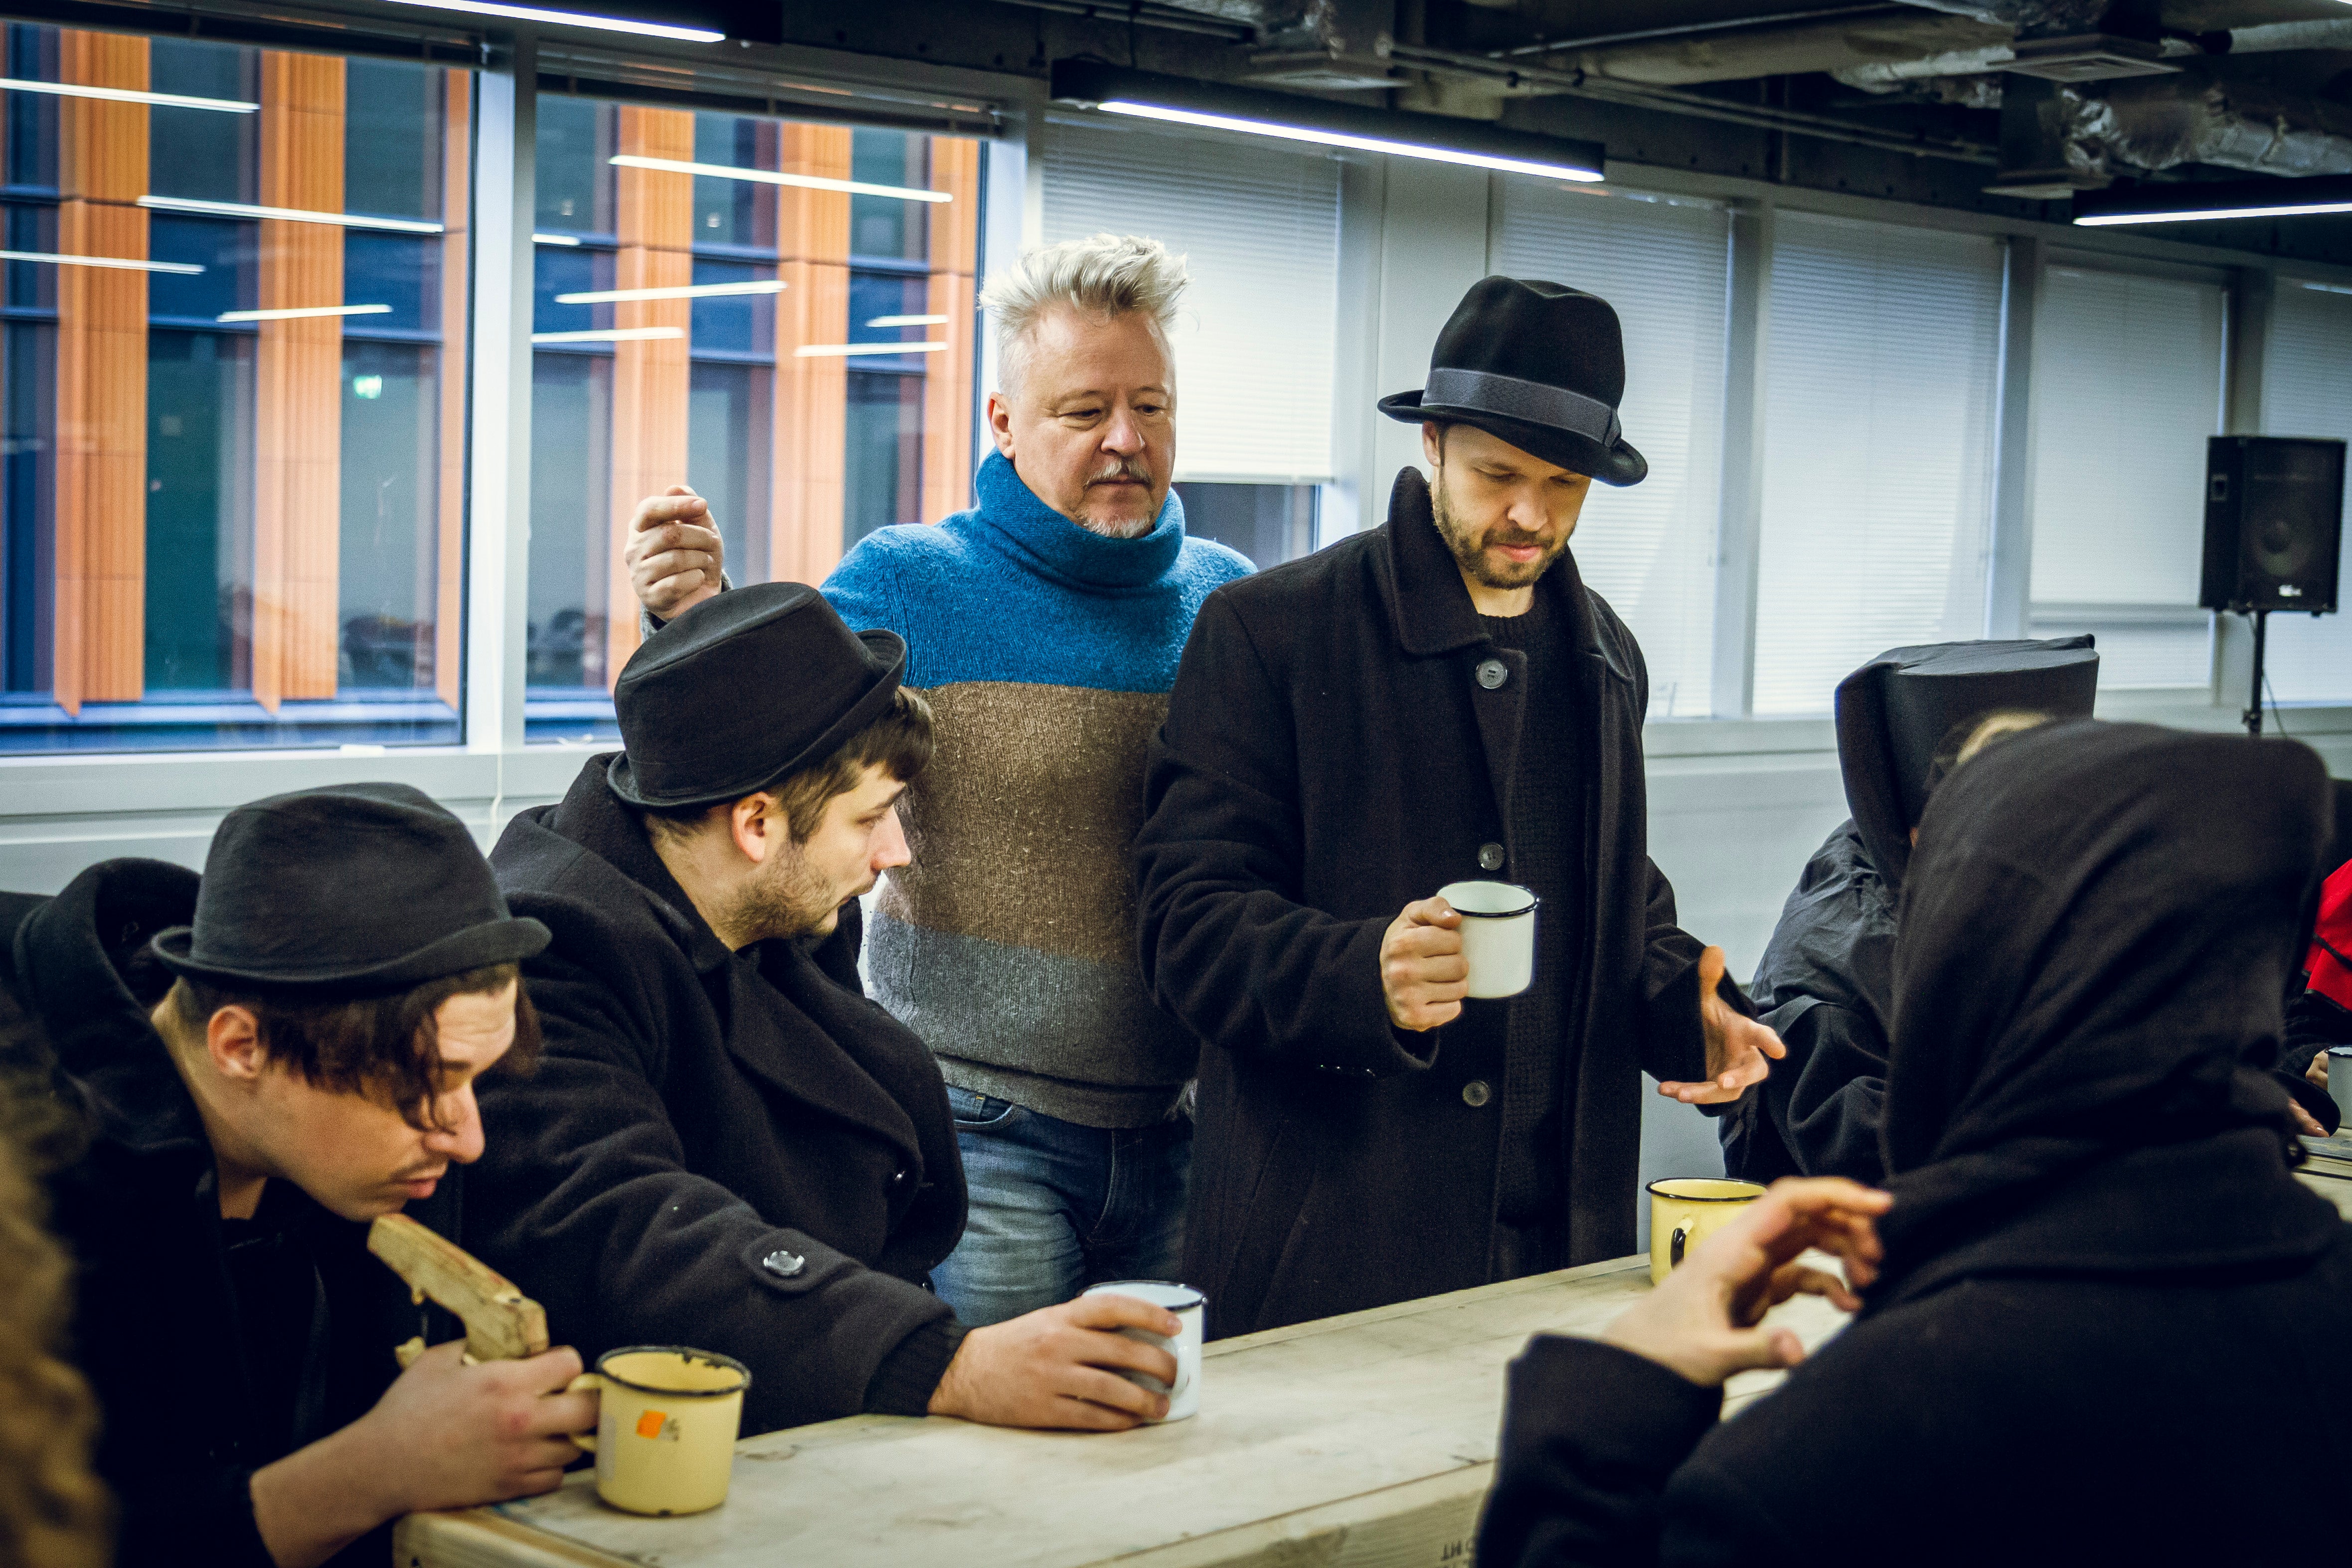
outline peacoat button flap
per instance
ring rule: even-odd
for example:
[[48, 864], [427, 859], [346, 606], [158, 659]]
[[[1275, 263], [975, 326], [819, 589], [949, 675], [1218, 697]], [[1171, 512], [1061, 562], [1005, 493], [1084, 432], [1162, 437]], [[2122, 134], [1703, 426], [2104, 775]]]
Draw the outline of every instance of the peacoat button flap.
[[850, 1259], [794, 1231], [770, 1232], [744, 1247], [742, 1256], [755, 1279], [781, 1294], [797, 1296], [818, 1289], [854, 1266]]
[[1475, 667], [1475, 677], [1479, 686], [1488, 690], [1498, 689], [1507, 682], [1509, 672], [1507, 666], [1499, 658], [1486, 658]]

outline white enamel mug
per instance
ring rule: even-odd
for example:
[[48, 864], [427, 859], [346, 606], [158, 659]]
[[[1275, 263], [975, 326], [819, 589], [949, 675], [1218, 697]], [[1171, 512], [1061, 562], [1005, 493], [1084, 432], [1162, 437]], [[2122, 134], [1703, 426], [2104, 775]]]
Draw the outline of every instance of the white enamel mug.
[[1172, 1390], [1157, 1379], [1139, 1373], [1125, 1372], [1118, 1374], [1150, 1391], [1168, 1394], [1169, 1411], [1161, 1420], [1172, 1422], [1192, 1416], [1198, 1410], [1205, 1298], [1197, 1289], [1177, 1283], [1159, 1281], [1116, 1281], [1090, 1287], [1083, 1295], [1119, 1295], [1145, 1301], [1175, 1314], [1183, 1327], [1174, 1339], [1131, 1328], [1118, 1330], [1124, 1336], [1163, 1349], [1175, 1357], [1178, 1366], [1177, 1381]]
[[1485, 999], [1505, 998], [1524, 993], [1532, 984], [1538, 897], [1525, 887], [1496, 881], [1474, 880], [1448, 884], [1436, 894], [1463, 916], [1461, 928], [1464, 953], [1469, 968], [1468, 996]]

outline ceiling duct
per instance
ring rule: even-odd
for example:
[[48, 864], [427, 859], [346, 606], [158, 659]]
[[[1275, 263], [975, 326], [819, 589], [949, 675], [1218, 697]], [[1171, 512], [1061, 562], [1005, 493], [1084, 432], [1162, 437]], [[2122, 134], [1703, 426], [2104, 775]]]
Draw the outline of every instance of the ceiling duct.
[[1987, 191], [2032, 199], [2050, 199], [2104, 186], [2122, 173], [2160, 172], [2193, 164], [2294, 177], [2352, 173], [2352, 117], [2338, 106], [2310, 99], [2255, 98], [2214, 82], [2169, 81], [2122, 84], [2096, 97], [2065, 85], [2029, 81], [2013, 84], [2004, 98], [2000, 174]]
[[[1392, 88], [1399, 85], [1392, 73], [1390, 53], [1394, 38], [1395, 0], [1302, 0], [1292, 6], [1267, 0], [1261, 37], [1265, 46], [1253, 58], [1244, 79], [1260, 84], [1314, 90], [1349, 90]], [[1293, 11], [1287, 20], [1276, 21], [1275, 12]]]

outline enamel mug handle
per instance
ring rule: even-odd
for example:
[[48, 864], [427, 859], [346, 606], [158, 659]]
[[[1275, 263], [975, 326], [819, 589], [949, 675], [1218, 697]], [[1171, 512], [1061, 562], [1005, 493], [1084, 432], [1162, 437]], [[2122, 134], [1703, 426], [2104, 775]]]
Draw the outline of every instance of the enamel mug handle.
[[[602, 1391], [606, 1385], [601, 1375], [593, 1372], [584, 1372], [571, 1381], [563, 1391], [568, 1394], [587, 1390]], [[597, 1452], [597, 1433], [592, 1429], [583, 1433], [567, 1434], [568, 1439], [587, 1453]]]
[[1687, 1228], [1677, 1226], [1673, 1231], [1670, 1245], [1670, 1267], [1678, 1267], [1684, 1259], [1686, 1245], [1690, 1233]]

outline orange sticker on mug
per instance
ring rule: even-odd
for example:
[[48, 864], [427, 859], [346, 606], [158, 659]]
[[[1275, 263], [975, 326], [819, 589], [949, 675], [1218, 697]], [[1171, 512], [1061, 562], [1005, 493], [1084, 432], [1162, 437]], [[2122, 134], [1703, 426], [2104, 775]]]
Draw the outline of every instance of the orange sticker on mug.
[[639, 1416], [635, 1427], [635, 1435], [642, 1438], [652, 1439], [660, 1436], [666, 1419], [664, 1413], [654, 1410], [647, 1410]]

